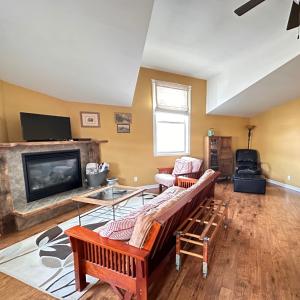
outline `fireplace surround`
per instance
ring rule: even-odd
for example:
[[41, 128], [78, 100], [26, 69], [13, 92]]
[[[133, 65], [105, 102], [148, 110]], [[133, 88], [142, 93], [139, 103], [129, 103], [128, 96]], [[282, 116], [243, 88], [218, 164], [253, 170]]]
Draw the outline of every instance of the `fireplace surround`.
[[80, 158], [80, 152], [79, 148], [74, 150], [56, 151], [52, 151], [33, 153], [23, 153], [22, 156], [23, 168], [27, 202], [31, 202], [59, 193], [78, 188], [82, 186], [82, 180]]
[[[11, 232], [17, 230], [21, 230], [50, 219], [58, 215], [74, 209], [74, 205], [71, 198], [82, 193], [86, 192], [84, 169], [87, 163], [92, 162], [101, 162], [101, 145], [108, 140], [83, 140], [81, 141], [22, 142], [4, 143], [0, 143], [0, 234]], [[23, 159], [26, 154], [38, 154], [42, 152], [68, 152], [76, 150], [80, 152], [81, 172], [81, 181], [83, 186], [78, 188], [74, 188], [67, 191], [44, 197], [38, 200], [28, 201], [26, 193], [26, 185], [23, 167]], [[63, 175], [66, 168], [63, 165], [60, 171]]]

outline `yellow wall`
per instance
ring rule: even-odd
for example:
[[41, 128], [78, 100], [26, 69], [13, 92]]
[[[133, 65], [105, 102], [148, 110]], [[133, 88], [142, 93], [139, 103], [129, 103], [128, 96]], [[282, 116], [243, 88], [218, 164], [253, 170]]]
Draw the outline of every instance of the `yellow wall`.
[[[300, 161], [299, 157], [300, 143], [300, 99], [298, 99], [273, 108], [268, 111], [251, 118], [250, 122], [258, 127], [254, 130], [252, 146], [260, 152], [262, 164], [262, 167], [266, 175], [271, 179], [295, 186], [300, 187]], [[291, 181], [288, 180], [288, 176], [291, 176]]]
[[[152, 111], [151, 79], [156, 79], [184, 84], [192, 86], [192, 109], [191, 132], [191, 155], [197, 157], [203, 157], [203, 142], [208, 128], [213, 127], [218, 135], [228, 135], [233, 136], [233, 148], [246, 147], [246, 133], [245, 126], [249, 120], [244, 118], [231, 117], [209, 116], [205, 115], [206, 81], [174, 74], [143, 68], [141, 68], [139, 75], [132, 108], [72, 102], [67, 102], [32, 91], [7, 83], [3, 82], [4, 107], [9, 141], [21, 140], [21, 132], [19, 118], [19, 111], [70, 116], [72, 128], [73, 137], [89, 137], [97, 139], [108, 139], [110, 143], [102, 145], [102, 159], [111, 163], [111, 175], [118, 176], [121, 183], [133, 185], [133, 176], [138, 176], [138, 185], [151, 184], [157, 167], [173, 165], [175, 157], [154, 157], [153, 150]], [[114, 112], [131, 112], [133, 116], [133, 121], [130, 134], [117, 134], [114, 119]], [[100, 113], [101, 123], [101, 128], [81, 128], [79, 111], [94, 111]]]
[[7, 135], [6, 126], [4, 110], [4, 105], [3, 88], [3, 83], [0, 79], [0, 142], [5, 142], [8, 140]]

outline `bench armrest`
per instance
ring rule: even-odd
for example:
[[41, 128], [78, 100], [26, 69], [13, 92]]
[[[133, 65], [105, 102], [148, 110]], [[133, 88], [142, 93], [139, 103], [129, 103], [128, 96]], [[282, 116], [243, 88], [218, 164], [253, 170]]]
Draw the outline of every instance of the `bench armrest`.
[[83, 227], [79, 226], [75, 226], [65, 231], [65, 234], [72, 238], [98, 246], [116, 252], [135, 258], [142, 261], [146, 260], [149, 254], [149, 251], [142, 249], [137, 248], [124, 243], [124, 242], [116, 240], [112, 240], [99, 236], [99, 234], [93, 231]]
[[[183, 176], [191, 178], [199, 178], [199, 177], [198, 175], [201, 173], [197, 172], [191, 172], [189, 173], [175, 174], [174, 176], [176, 177]], [[196, 177], [194, 176], [198, 176], [198, 177]]]
[[158, 172], [161, 173], [172, 174], [174, 168], [172, 167], [164, 167], [162, 168], [158, 168]]
[[184, 177], [178, 177], [177, 180], [177, 184], [180, 188], [181, 187], [187, 188], [195, 184], [198, 180], [199, 179]]

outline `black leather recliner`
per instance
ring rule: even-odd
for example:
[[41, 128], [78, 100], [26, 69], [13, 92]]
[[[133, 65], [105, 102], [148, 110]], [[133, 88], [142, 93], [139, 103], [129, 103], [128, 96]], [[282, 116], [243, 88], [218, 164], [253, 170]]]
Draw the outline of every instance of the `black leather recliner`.
[[253, 193], [258, 194], [265, 194], [266, 186], [266, 181], [265, 177], [261, 174], [261, 170], [259, 161], [258, 157], [258, 153], [256, 150], [248, 149], [240, 149], [236, 151], [236, 166], [235, 173], [233, 178], [234, 186], [234, 191], [237, 192]]

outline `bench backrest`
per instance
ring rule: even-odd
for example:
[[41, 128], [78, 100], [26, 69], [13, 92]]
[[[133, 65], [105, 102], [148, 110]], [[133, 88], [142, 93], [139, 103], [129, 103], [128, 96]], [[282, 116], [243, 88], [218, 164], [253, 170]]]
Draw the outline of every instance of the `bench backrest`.
[[191, 213], [199, 204], [200, 202], [209, 197], [213, 197], [215, 182], [220, 173], [216, 172], [211, 176], [190, 192], [185, 193], [181, 198], [164, 213], [158, 217], [152, 226], [143, 248], [150, 251], [149, 264], [149, 272], [151, 273], [164, 257], [168, 254], [175, 244], [175, 238], [174, 233], [180, 225]]

